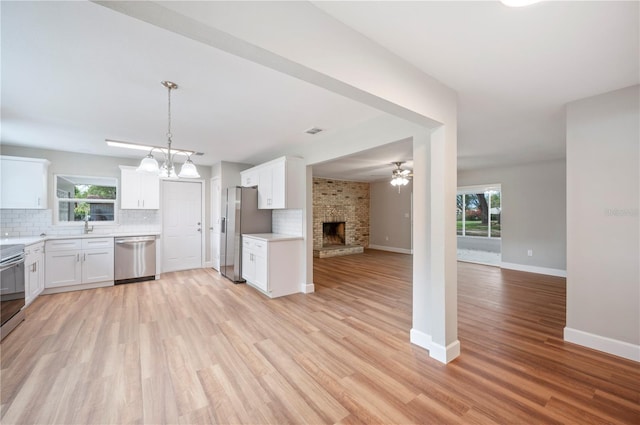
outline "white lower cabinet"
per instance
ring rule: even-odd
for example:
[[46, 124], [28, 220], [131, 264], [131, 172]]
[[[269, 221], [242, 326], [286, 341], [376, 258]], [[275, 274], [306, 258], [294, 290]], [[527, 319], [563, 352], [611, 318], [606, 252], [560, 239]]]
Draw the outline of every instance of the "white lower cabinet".
[[85, 285], [90, 288], [92, 284], [104, 284], [99, 286], [113, 283], [114, 275], [114, 258], [113, 237], [101, 238], [70, 239], [46, 241], [46, 273], [45, 286], [46, 290], [55, 289], [48, 292], [53, 292], [57, 289], [68, 287], [69, 290], [83, 288], [73, 288], [74, 286]]
[[44, 266], [45, 262], [44, 251], [44, 242], [39, 242], [25, 247], [25, 304], [28, 305], [44, 290], [45, 278], [45, 271]]
[[290, 238], [280, 239], [260, 238], [243, 235], [243, 278], [252, 286], [258, 289], [269, 297], [273, 298], [301, 292], [302, 277], [300, 267], [303, 240]]

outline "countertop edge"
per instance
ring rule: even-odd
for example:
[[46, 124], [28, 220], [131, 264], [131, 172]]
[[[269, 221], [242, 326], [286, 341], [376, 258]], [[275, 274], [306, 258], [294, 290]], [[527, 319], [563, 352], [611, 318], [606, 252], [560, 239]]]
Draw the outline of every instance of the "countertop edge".
[[125, 232], [106, 234], [91, 234], [69, 235], [56, 235], [36, 236], [14, 237], [4, 238], [0, 239], [0, 245], [17, 244], [21, 244], [28, 246], [43, 242], [50, 240], [79, 239], [102, 238], [128, 237], [141, 236], [154, 236], [158, 237], [161, 236], [161, 232], [155, 231], [149, 232]]
[[305, 240], [302, 236], [291, 235], [270, 233], [261, 233], [259, 234], [242, 234], [245, 236], [261, 240], [267, 242], [291, 241], [294, 240]]

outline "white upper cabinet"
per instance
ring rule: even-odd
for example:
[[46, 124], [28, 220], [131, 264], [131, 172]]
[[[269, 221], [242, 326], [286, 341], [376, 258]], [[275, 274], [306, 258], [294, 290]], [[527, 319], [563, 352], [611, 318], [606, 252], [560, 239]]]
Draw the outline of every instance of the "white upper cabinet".
[[0, 192], [0, 208], [9, 209], [47, 209], [47, 181], [49, 160], [7, 156], [0, 156], [0, 171], [1, 175]]
[[121, 191], [120, 195], [121, 203], [121, 209], [159, 209], [160, 180], [158, 176], [151, 174], [137, 172], [135, 167], [120, 166], [121, 172]]
[[[258, 207], [261, 209], [300, 209], [304, 207], [305, 193], [305, 167], [304, 162], [301, 158], [291, 157], [282, 157], [277, 159], [257, 166], [241, 172], [241, 180], [243, 186], [258, 186]], [[253, 182], [253, 184], [245, 184], [249, 182]]]
[[258, 185], [259, 178], [259, 174], [255, 167], [246, 170], [241, 172], [241, 186], [246, 187], [253, 187]]

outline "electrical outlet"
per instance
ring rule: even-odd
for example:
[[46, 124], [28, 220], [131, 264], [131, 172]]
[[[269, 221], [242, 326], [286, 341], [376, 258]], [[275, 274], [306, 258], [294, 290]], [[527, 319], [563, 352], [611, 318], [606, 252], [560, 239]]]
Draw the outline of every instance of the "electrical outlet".
[[389, 241], [389, 236], [385, 236], [385, 241]]
[[533, 251], [532, 249], [528, 249], [527, 254], [530, 257], [534, 256], [533, 255]]

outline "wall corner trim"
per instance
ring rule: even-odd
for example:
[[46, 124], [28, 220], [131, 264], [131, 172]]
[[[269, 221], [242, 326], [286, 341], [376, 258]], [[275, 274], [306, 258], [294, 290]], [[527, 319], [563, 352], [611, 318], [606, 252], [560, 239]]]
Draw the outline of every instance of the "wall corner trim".
[[564, 327], [564, 341], [583, 346], [610, 354], [638, 362], [640, 362], [640, 345], [636, 345], [629, 343], [590, 333], [567, 327]]
[[547, 275], [559, 277], [567, 277], [567, 273], [566, 270], [527, 265], [512, 263], [504, 262], [500, 262], [500, 268], [521, 271], [527, 272]]
[[301, 292], [306, 294], [315, 292], [315, 285], [312, 283], [308, 284], [302, 283], [301, 286]]

